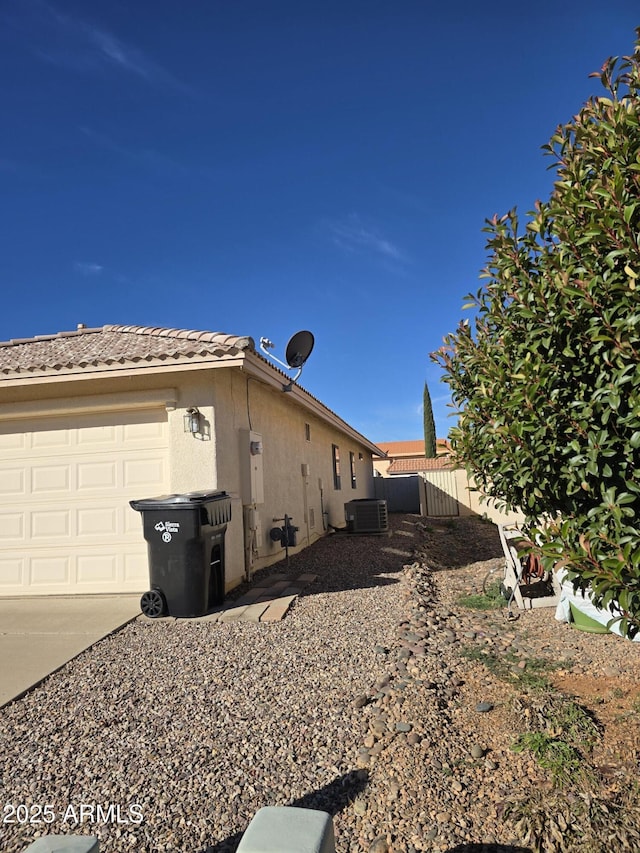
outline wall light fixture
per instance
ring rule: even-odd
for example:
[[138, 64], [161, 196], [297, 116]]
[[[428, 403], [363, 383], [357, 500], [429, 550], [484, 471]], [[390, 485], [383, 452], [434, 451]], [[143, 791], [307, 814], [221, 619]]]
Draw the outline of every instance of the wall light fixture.
[[191, 407], [186, 410], [186, 414], [184, 416], [184, 431], [196, 435], [202, 432], [202, 416], [197, 407]]

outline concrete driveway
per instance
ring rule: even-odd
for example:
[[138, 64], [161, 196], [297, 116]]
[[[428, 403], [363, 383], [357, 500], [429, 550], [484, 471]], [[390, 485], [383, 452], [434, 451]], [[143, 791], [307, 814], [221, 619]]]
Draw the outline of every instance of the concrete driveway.
[[101, 596], [33, 597], [0, 599], [0, 707], [19, 697], [46, 677], [96, 642], [140, 615], [140, 595]]

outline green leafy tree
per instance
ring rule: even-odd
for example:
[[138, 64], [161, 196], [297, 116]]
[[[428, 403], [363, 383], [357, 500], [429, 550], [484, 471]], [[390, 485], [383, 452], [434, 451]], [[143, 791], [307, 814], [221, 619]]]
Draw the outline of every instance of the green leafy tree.
[[435, 458], [437, 454], [437, 446], [436, 431], [431, 400], [429, 390], [425, 381], [423, 396], [424, 435], [425, 441], [425, 456], [428, 458]]
[[549, 201], [537, 202], [522, 230], [515, 210], [486, 222], [488, 263], [483, 271], [484, 285], [470, 300], [475, 310], [474, 322], [463, 321], [432, 357], [442, 365], [460, 419], [451, 436], [454, 452], [472, 474], [482, 492], [526, 513], [526, 527], [548, 566], [559, 563], [569, 568], [576, 588], [590, 588], [597, 604], [618, 603], [624, 614], [620, 629], [634, 637], [640, 626], [640, 27], [632, 56], [609, 59], [598, 74], [606, 94], [591, 98], [571, 121], [558, 127], [544, 151], [553, 158], [557, 176]]

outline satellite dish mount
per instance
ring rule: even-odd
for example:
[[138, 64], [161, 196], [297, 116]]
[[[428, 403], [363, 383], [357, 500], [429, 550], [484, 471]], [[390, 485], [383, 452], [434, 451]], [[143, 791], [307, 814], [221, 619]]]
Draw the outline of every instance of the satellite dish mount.
[[287, 345], [285, 354], [286, 364], [271, 354], [269, 350], [275, 346], [268, 338], [264, 337], [260, 338], [260, 348], [269, 358], [276, 362], [288, 371], [297, 369], [297, 373], [292, 377], [288, 383], [283, 385], [283, 391], [288, 392], [292, 390], [294, 384], [301, 375], [303, 367], [312, 351], [314, 344], [314, 335], [309, 331], [304, 330], [296, 333], [291, 337]]

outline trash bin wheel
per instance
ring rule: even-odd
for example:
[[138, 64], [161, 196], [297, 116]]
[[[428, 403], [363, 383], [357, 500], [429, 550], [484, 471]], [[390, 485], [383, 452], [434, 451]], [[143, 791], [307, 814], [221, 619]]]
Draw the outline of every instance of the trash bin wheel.
[[162, 616], [166, 611], [166, 603], [163, 595], [158, 589], [153, 589], [144, 593], [141, 598], [140, 605], [143, 614], [150, 618], [156, 618]]

